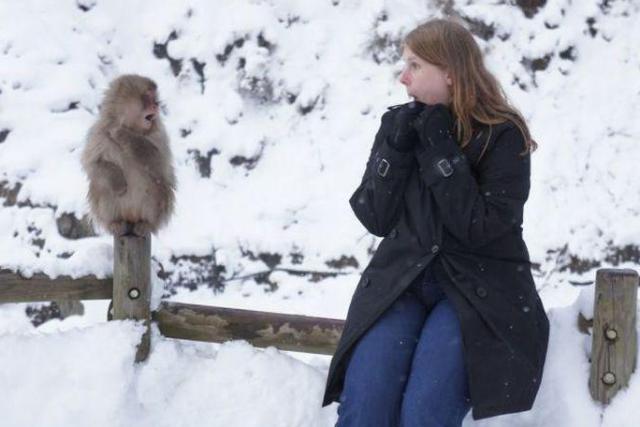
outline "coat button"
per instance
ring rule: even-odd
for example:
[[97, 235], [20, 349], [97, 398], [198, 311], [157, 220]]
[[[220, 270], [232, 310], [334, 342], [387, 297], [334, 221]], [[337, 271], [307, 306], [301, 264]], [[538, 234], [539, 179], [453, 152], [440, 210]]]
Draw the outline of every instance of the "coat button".
[[368, 277], [364, 277], [363, 280], [362, 287], [365, 288], [369, 286], [370, 282], [370, 278]]
[[481, 298], [485, 298], [487, 295], [487, 291], [484, 287], [480, 286], [476, 288], [476, 294]]
[[433, 245], [431, 249], [431, 252], [434, 254], [436, 254], [440, 249], [438, 245]]
[[393, 228], [388, 235], [389, 238], [394, 239], [396, 238], [398, 234], [397, 229]]

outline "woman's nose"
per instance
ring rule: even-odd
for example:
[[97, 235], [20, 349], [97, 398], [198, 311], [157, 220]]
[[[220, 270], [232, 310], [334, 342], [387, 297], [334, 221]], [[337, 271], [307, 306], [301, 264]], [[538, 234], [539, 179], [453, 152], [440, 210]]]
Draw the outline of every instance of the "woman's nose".
[[404, 85], [407, 86], [410, 84], [410, 79], [408, 71], [406, 68], [403, 68], [402, 72], [401, 73], [399, 81]]

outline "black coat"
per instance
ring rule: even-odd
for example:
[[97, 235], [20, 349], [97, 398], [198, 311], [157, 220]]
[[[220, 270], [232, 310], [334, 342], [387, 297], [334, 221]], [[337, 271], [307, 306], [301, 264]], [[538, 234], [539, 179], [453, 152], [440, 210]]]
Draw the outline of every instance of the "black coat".
[[522, 237], [523, 206], [528, 197], [530, 185], [530, 154], [520, 155], [525, 149], [523, 135], [512, 122], [479, 128], [469, 145], [462, 150], [449, 133], [432, 150], [400, 152], [389, 146], [383, 132], [378, 132], [361, 183], [349, 201], [354, 212], [363, 225], [376, 236], [384, 237], [363, 273], [352, 298], [342, 335], [329, 370], [323, 406], [338, 400], [342, 390], [345, 370], [352, 349], [359, 338], [414, 280], [419, 280], [425, 268], [434, 261], [440, 264], [436, 270], [446, 295], [455, 307], [461, 324], [474, 420], [531, 409], [539, 388], [548, 344], [549, 323], [531, 275], [529, 255]]

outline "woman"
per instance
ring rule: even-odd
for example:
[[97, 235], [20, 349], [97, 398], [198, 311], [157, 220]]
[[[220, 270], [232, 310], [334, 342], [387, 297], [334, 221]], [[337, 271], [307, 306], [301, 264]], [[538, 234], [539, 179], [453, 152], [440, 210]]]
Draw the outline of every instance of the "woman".
[[417, 102], [391, 107], [383, 116], [361, 184], [349, 201], [357, 217], [370, 232], [384, 238], [363, 273], [352, 299], [342, 336], [329, 371], [323, 405], [340, 400], [338, 426], [459, 426], [471, 407], [474, 420], [531, 409], [539, 387], [547, 349], [549, 323], [532, 279], [528, 252], [522, 237], [523, 208], [529, 192], [530, 154], [536, 146], [520, 113], [509, 105], [497, 81], [485, 68], [480, 50], [471, 35], [463, 26], [447, 20], [432, 20], [415, 28], [405, 39], [403, 56], [407, 64], [399, 80]]

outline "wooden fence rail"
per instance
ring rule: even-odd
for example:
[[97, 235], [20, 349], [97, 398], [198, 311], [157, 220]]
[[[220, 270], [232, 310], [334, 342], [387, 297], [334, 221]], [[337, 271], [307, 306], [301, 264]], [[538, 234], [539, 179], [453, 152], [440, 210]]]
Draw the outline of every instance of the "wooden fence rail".
[[10, 271], [0, 269], [0, 303], [14, 303], [48, 301], [83, 300], [112, 299], [113, 282], [111, 278], [107, 279], [98, 279], [94, 276], [88, 276], [79, 278], [61, 277], [52, 279], [42, 274], [36, 274], [29, 278], [25, 278]]
[[227, 308], [169, 302], [164, 302], [155, 313], [150, 310], [151, 287], [150, 282], [151, 239], [131, 236], [114, 238], [114, 260], [113, 279], [97, 279], [93, 276], [74, 278], [66, 277], [51, 279], [41, 274], [26, 278], [6, 270], [0, 270], [0, 303], [77, 300], [88, 299], [113, 299], [112, 319], [133, 319], [142, 321], [147, 325], [147, 329], [137, 350], [136, 361], [144, 361], [148, 356], [150, 345], [149, 325], [152, 320], [157, 323], [160, 331], [164, 336], [181, 339], [214, 342], [222, 342], [235, 339], [243, 339], [258, 347], [274, 346], [284, 350], [333, 355], [343, 328], [344, 320]]
[[153, 319], [157, 321], [160, 331], [164, 336], [183, 339], [214, 342], [222, 342], [234, 339], [243, 339], [258, 347], [265, 347], [273, 345], [283, 350], [333, 355], [343, 328], [344, 320], [226, 308], [168, 302], [164, 302], [153, 315]]

